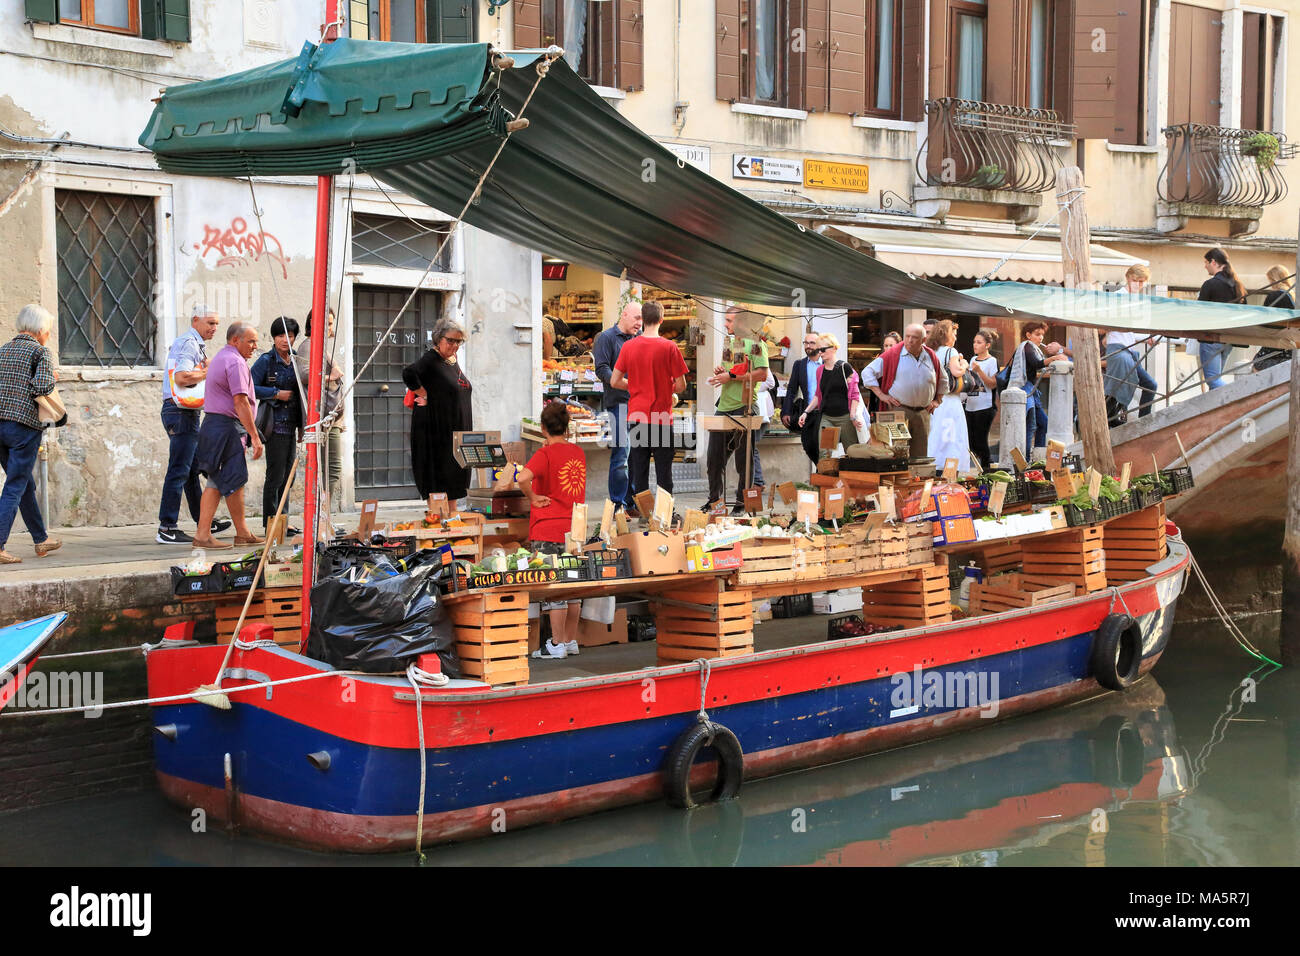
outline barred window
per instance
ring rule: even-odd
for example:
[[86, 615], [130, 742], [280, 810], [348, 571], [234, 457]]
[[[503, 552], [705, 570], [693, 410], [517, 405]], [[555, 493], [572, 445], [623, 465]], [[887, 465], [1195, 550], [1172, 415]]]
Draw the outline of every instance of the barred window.
[[352, 255], [354, 265], [373, 265], [424, 270], [437, 254], [436, 270], [449, 271], [451, 259], [450, 243], [443, 246], [440, 255], [438, 249], [450, 227], [445, 223], [424, 224], [410, 219], [357, 213], [353, 218]]
[[152, 293], [157, 273], [154, 199], [142, 197], [69, 190], [55, 190], [59, 337], [59, 359], [64, 364], [134, 367], [155, 365], [157, 322], [152, 307]]

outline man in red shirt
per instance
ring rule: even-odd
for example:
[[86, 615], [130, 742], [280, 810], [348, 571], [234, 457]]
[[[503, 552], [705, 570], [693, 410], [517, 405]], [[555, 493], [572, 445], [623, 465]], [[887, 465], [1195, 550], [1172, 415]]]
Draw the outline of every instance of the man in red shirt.
[[672, 412], [675, 396], [685, 391], [687, 368], [677, 344], [660, 336], [663, 309], [654, 302], [642, 305], [642, 335], [626, 343], [621, 350], [611, 377], [611, 386], [628, 390], [629, 470], [632, 495], [649, 490], [649, 460], [654, 459], [657, 486], [671, 494], [673, 487], [671, 468], [675, 450], [673, 441]]
[[[530, 542], [533, 552], [563, 554], [565, 537], [571, 526], [573, 505], [586, 501], [586, 464], [582, 449], [568, 441], [569, 414], [563, 402], [551, 402], [542, 409], [541, 422], [547, 441], [516, 474], [517, 484], [530, 501]], [[543, 602], [541, 610], [548, 612], [552, 635], [533, 656], [541, 659], [561, 659], [579, 654], [578, 637], [581, 601]]]

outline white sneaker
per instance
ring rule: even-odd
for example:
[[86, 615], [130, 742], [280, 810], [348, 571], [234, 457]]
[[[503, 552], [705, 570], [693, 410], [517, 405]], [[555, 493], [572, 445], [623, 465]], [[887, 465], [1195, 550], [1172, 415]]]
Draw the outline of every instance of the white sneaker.
[[533, 659], [563, 659], [566, 655], [566, 644], [555, 645], [549, 638], [542, 647], [532, 653]]
[[579, 656], [579, 645], [576, 639], [564, 644], [565, 651], [567, 656]]

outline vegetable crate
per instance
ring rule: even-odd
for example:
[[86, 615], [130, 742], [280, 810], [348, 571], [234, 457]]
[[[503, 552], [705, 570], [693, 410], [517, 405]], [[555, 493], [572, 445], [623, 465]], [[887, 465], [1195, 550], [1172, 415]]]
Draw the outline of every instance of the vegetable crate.
[[985, 583], [973, 582], [970, 587], [969, 614], [990, 614], [1030, 607], [1074, 598], [1077, 586], [1071, 583], [1051, 587], [1025, 586], [1020, 573], [1003, 574]]
[[1051, 481], [1041, 481], [1025, 479], [1024, 483], [1027, 502], [1034, 504], [1053, 504], [1059, 499], [1054, 485]]
[[786, 619], [795, 617], [806, 616], [812, 614], [812, 598], [810, 594], [794, 594], [771, 599], [773, 617], [777, 619]]
[[1119, 517], [1132, 512], [1132, 498], [1126, 494], [1118, 501], [1112, 501], [1101, 498], [1098, 502], [1098, 510], [1103, 521]]
[[594, 581], [632, 577], [631, 557], [628, 549], [606, 548], [592, 548], [585, 551], [590, 565], [590, 579]]
[[868, 623], [874, 625], [898, 626], [908, 628], [951, 621], [950, 589], [948, 583], [948, 569], [946, 565], [936, 564], [914, 571], [914, 576], [904, 580], [864, 587], [862, 617]]
[[719, 579], [715, 578], [672, 590], [672, 601], [694, 604], [700, 607], [686, 607], [657, 603], [651, 596], [651, 604], [655, 618], [658, 658], [659, 664], [739, 656], [753, 652], [753, 606], [751, 590], [746, 589], [724, 590]]
[[1081, 593], [1090, 593], [1107, 587], [1106, 555], [1103, 549], [1103, 528], [1089, 527], [1038, 538], [1027, 538], [1022, 541], [1022, 581], [1026, 589], [1049, 588], [1067, 584], [1075, 584]]
[[1194, 486], [1193, 477], [1190, 467], [1181, 466], [1173, 468], [1161, 470], [1160, 475], [1171, 483], [1174, 495], [1191, 490]]
[[786, 538], [751, 538], [739, 542], [743, 563], [735, 578], [736, 582], [741, 585], [789, 582], [795, 579], [794, 559], [795, 555], [793, 540]]
[[1102, 512], [1098, 509], [1084, 509], [1072, 504], [1064, 504], [1064, 508], [1067, 524], [1071, 527], [1083, 528], [1090, 525], [1094, 525], [1103, 520]]
[[[271, 625], [274, 631], [274, 640], [280, 644], [290, 644], [296, 648], [301, 641], [301, 587], [274, 587], [261, 590], [255, 594], [244, 621], [245, 625], [264, 622]], [[228, 644], [235, 635], [235, 629], [247, 595], [240, 593], [227, 595], [217, 599], [214, 611], [218, 644]]]
[[449, 604], [449, 612], [455, 628], [456, 651], [460, 658], [464, 676], [495, 686], [510, 686], [528, 683], [529, 678], [528, 611], [528, 594], [520, 590], [473, 595]]
[[844, 576], [856, 574], [860, 550], [864, 544], [863, 536], [851, 531], [846, 531], [836, 534], [825, 536], [825, 575], [827, 579]]
[[826, 578], [826, 535], [815, 538], [793, 538], [794, 546], [793, 564], [795, 581], [817, 581]]
[[932, 562], [933, 546], [929, 531], [929, 522], [916, 522], [901, 526], [882, 526], [875, 536], [860, 545], [856, 572], [861, 573], [905, 567], [908, 563], [921, 563], [910, 561], [912, 544], [923, 539], [927, 545], [930, 557], [926, 563]]
[[1133, 488], [1130, 492], [1130, 496], [1132, 504], [1131, 511], [1139, 511], [1157, 505], [1162, 501], [1162, 495], [1159, 490], [1147, 491], [1141, 491]]
[[1108, 523], [1104, 528], [1104, 541], [1108, 581], [1117, 582], [1136, 580], [1147, 576], [1147, 568], [1165, 558], [1168, 554], [1165, 527], [1165, 506], [1161, 503], [1153, 507], [1127, 515]]

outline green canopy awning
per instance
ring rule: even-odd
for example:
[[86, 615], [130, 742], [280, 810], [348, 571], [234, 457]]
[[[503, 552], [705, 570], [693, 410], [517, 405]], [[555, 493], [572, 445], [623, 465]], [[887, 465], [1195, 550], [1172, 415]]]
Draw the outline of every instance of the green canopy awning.
[[[510, 136], [479, 198], [464, 218], [477, 228], [592, 268], [675, 291], [773, 306], [824, 308], [917, 308], [985, 315], [1009, 315], [1008, 311], [901, 272], [804, 228], [683, 162], [616, 112], [560, 58], [552, 60], [526, 111], [529, 127]], [[459, 212], [501, 143], [507, 120], [520, 114], [547, 51], [514, 51], [515, 67], [499, 72], [492, 68], [487, 44], [428, 45], [344, 40], [317, 47], [308, 44], [299, 58], [215, 80], [167, 90], [139, 142], [154, 152], [162, 169], [193, 175], [335, 174], [363, 170], [446, 213]]]
[[1293, 340], [1300, 339], [1300, 329], [1279, 327], [1292, 320], [1300, 319], [1300, 312], [1262, 306], [1227, 304], [1158, 296], [1075, 289], [1014, 282], [992, 282], [968, 292], [973, 297], [1014, 310], [1019, 318], [1042, 318], [1052, 322], [1143, 333], [1212, 338], [1291, 348]]

